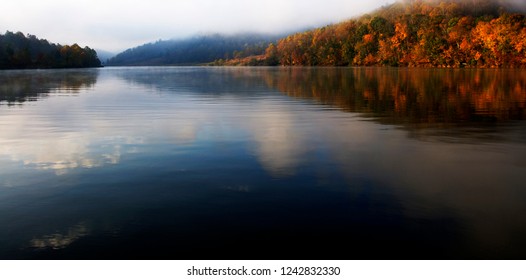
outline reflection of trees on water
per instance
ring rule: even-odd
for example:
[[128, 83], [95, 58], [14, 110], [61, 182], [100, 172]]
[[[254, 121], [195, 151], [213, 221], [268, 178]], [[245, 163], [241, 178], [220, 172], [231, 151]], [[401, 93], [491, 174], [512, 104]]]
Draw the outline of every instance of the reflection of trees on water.
[[268, 72], [265, 77], [268, 84], [293, 97], [314, 99], [322, 103], [339, 107], [354, 112], [370, 113], [390, 123], [447, 123], [526, 119], [526, 71], [509, 69], [505, 70], [483, 69], [406, 69], [384, 68], [288, 68], [280, 71]]
[[0, 72], [0, 104], [5, 102], [9, 105], [31, 101], [35, 101], [55, 91], [63, 91], [74, 95], [84, 88], [90, 88], [96, 83], [98, 75], [98, 69], [90, 69], [88, 70], [45, 70], [39, 71], [35, 70], [23, 71], [10, 71]]

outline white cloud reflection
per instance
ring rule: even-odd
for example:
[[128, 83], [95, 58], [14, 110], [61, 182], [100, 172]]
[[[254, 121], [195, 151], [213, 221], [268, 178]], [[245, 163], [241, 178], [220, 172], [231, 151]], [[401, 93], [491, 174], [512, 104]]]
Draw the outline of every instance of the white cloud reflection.
[[90, 231], [86, 224], [82, 222], [68, 229], [67, 232], [61, 233], [55, 233], [32, 239], [30, 242], [30, 246], [33, 248], [42, 249], [51, 249], [56, 250], [63, 249], [67, 247], [79, 239], [88, 235]]
[[[0, 155], [11, 159], [12, 161], [21, 162], [25, 165], [41, 170], [52, 170], [58, 175], [64, 175], [70, 170], [78, 168], [94, 168], [109, 164], [117, 164], [120, 160], [122, 150], [119, 139], [115, 139], [108, 144], [101, 145], [99, 138], [93, 132], [87, 131], [64, 132], [58, 131], [47, 131], [50, 133], [39, 133], [35, 136], [31, 137], [27, 135], [33, 122], [26, 116], [15, 116], [11, 115], [2, 117], [2, 121], [10, 123], [12, 125], [6, 125], [0, 138]], [[53, 127], [52, 123], [40, 123], [42, 129]], [[95, 149], [93, 147], [97, 145], [100, 145]]]
[[[271, 113], [254, 114], [250, 119], [249, 125], [247, 129], [250, 130], [255, 147], [255, 153], [263, 168], [272, 175], [276, 177], [281, 177], [294, 175], [298, 166], [301, 162], [303, 157], [308, 149], [308, 145], [295, 127], [297, 121], [291, 113], [285, 107], [280, 111], [274, 111]], [[271, 107], [264, 105], [262, 107]]]

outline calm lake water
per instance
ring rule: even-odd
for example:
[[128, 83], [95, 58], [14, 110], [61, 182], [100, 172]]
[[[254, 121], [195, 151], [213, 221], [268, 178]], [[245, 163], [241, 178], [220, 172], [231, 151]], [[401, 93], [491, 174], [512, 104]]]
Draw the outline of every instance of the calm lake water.
[[0, 71], [0, 259], [437, 259], [526, 259], [526, 70], [458, 70], [371, 68], [254, 68], [156, 67], [150, 68], [114, 68], [75, 70]]

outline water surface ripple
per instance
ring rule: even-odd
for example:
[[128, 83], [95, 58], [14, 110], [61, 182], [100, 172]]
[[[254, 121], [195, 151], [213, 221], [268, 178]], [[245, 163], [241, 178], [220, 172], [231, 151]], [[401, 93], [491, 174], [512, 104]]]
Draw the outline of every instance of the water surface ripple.
[[315, 68], [112, 67], [100, 69], [72, 70], [26, 70], [0, 71], [0, 259], [472, 259], [526, 259], [526, 187], [526, 70], [461, 69]]

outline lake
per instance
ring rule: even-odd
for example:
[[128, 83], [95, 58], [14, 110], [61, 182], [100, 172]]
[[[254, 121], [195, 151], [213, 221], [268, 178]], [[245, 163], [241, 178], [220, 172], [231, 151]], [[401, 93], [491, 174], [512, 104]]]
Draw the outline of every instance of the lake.
[[514, 69], [297, 68], [268, 68], [158, 67], [110, 68], [101, 69], [0, 71], [0, 259], [526, 259], [526, 71]]

